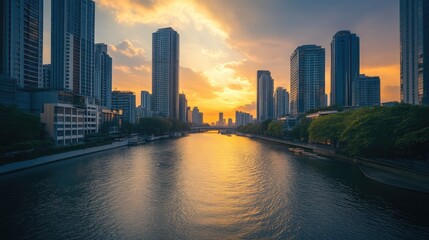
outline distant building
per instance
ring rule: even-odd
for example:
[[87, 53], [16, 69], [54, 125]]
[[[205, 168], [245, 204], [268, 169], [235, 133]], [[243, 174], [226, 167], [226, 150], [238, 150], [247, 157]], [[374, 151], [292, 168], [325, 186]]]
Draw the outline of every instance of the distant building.
[[51, 64], [43, 64], [43, 73], [42, 88], [49, 89], [51, 84], [52, 70]]
[[187, 122], [187, 102], [186, 95], [184, 94], [179, 94], [179, 120], [183, 122]]
[[274, 80], [272, 79], [270, 71], [264, 70], [258, 70], [257, 73], [257, 121], [264, 121], [269, 119], [273, 119], [274, 115], [273, 90], [274, 92]]
[[193, 122], [192, 119], [192, 111], [190, 107], [187, 107], [187, 123], [192, 123]]
[[380, 106], [380, 77], [369, 77], [364, 75], [360, 75], [358, 79], [354, 81], [353, 102], [353, 106]]
[[313, 45], [305, 45], [297, 48], [291, 56], [290, 65], [291, 82], [290, 91], [290, 114], [297, 115], [323, 106], [325, 101], [325, 49], [319, 46]]
[[401, 101], [410, 104], [429, 104], [429, 1], [425, 0], [400, 0], [400, 24], [401, 68], [400, 81]]
[[141, 91], [141, 107], [142, 109], [150, 111], [151, 109], [151, 98], [152, 98], [151, 94], [147, 91]]
[[203, 113], [199, 111], [198, 107], [194, 107], [192, 113], [192, 123], [197, 126], [202, 126], [203, 124]]
[[52, 75], [51, 88], [58, 90], [62, 90], [66, 89], [85, 96], [96, 97], [95, 91], [94, 70], [94, 56], [95, 8], [95, 4], [93, 0], [57, 1], [51, 3], [52, 14], [51, 19], [51, 53]]
[[239, 111], [236, 111], [235, 118], [235, 127], [244, 126], [252, 122], [253, 122], [253, 116], [251, 114]]
[[339, 31], [334, 36], [331, 43], [331, 105], [348, 106], [352, 106], [353, 82], [359, 77], [360, 71], [360, 46], [359, 37], [355, 34], [348, 31]]
[[289, 115], [289, 94], [286, 89], [282, 87], [278, 87], [275, 92], [274, 97], [274, 118], [277, 119], [286, 116], [288, 113]]
[[95, 97], [101, 99], [101, 105], [111, 109], [111, 103], [112, 81], [112, 58], [108, 54], [108, 48], [106, 44], [102, 43], [97, 43], [99, 44], [95, 44], [95, 73], [94, 82], [95, 80], [94, 87]]
[[219, 126], [225, 126], [225, 119], [223, 118], [223, 114], [221, 111], [219, 114], [219, 118], [216, 125]]
[[228, 118], [228, 127], [232, 127], [233, 126], [233, 122], [232, 118]]
[[122, 114], [121, 119], [130, 123], [135, 124], [136, 122], [136, 98], [133, 92], [125, 91], [113, 91], [112, 94], [112, 109], [117, 110], [122, 110]]
[[175, 118], [179, 118], [179, 38], [179, 34], [171, 28], [163, 28], [152, 34], [152, 110], [156, 112], [161, 116]]

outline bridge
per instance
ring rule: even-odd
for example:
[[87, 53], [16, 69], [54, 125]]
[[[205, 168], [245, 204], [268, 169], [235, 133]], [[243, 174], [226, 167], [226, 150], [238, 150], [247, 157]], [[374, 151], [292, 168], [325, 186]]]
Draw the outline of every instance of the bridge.
[[236, 128], [235, 126], [193, 126], [192, 128], [191, 126], [191, 131], [201, 132], [202, 131], [229, 131], [234, 132]]

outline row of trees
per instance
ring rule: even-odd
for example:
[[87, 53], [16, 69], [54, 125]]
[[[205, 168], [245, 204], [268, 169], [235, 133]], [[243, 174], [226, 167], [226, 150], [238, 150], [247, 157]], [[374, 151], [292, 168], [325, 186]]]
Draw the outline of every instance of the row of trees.
[[179, 132], [190, 131], [190, 126], [186, 123], [180, 121], [180, 120], [172, 118], [162, 118], [153, 117], [149, 118], [141, 118], [137, 124], [132, 124], [128, 122], [122, 122], [122, 131], [129, 134], [134, 133], [149, 135], [153, 135], [157, 136], [172, 132]]
[[0, 105], [0, 126], [2, 126], [0, 133], [0, 153], [10, 151], [15, 151], [24, 148], [29, 148], [36, 147], [44, 145], [49, 145], [49, 138], [48, 133], [45, 132], [43, 126], [40, 121], [39, 117], [34, 115], [25, 113], [14, 107], [9, 107]]
[[392, 107], [386, 107], [364, 108], [321, 117], [312, 121], [308, 129], [309, 137], [309, 141], [328, 143], [343, 153], [352, 156], [356, 155], [384, 157], [398, 157], [427, 158], [429, 151], [429, 106], [401, 105]]
[[[309, 119], [304, 115], [300, 116], [299, 123], [290, 131], [287, 130], [282, 122], [268, 120], [258, 124], [251, 124], [239, 127], [237, 131], [245, 133], [257, 134], [281, 138], [296, 139], [305, 142], [314, 142], [332, 145], [338, 152], [351, 156], [385, 157], [392, 158], [402, 157], [411, 158], [429, 158], [429, 106], [420, 106], [401, 104], [393, 107], [371, 107], [345, 111], [330, 115], [320, 117], [314, 120]], [[343, 109], [333, 108], [340, 111]]]

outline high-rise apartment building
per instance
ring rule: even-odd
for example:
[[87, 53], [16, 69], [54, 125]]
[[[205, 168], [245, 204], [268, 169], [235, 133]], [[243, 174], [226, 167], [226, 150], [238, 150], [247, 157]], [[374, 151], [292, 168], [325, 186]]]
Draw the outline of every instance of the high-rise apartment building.
[[400, 56], [401, 61], [400, 89], [401, 97], [402, 102], [410, 104], [429, 104], [429, 1], [425, 0], [400, 0], [400, 42], [401, 52]]
[[112, 58], [108, 54], [108, 48], [106, 44], [102, 43], [97, 43], [99, 44], [95, 44], [95, 66], [94, 87], [95, 97], [101, 100], [101, 105], [111, 109], [111, 102], [112, 96], [111, 98], [112, 86]]
[[93, 0], [56, 0], [52, 2], [51, 31], [51, 53], [52, 75], [52, 88], [60, 90], [69, 90], [77, 94], [80, 94], [85, 96], [96, 97], [94, 75], [94, 46], [95, 4]]
[[179, 94], [179, 120], [183, 122], [187, 122], [187, 108], [188, 108], [186, 96], [185, 94]]
[[359, 37], [355, 34], [348, 31], [339, 31], [334, 36], [331, 43], [331, 105], [352, 106], [353, 82], [359, 77], [360, 71], [360, 46]]
[[264, 121], [269, 119], [273, 119], [274, 115], [273, 91], [274, 85], [274, 81], [271, 76], [271, 72], [266, 70], [258, 70], [257, 73], [257, 121]]
[[203, 125], [203, 113], [199, 111], [198, 107], [194, 107], [192, 111], [192, 123], [197, 126], [199, 126]]
[[179, 34], [171, 28], [163, 28], [152, 34], [152, 110], [162, 116], [175, 118], [179, 118], [179, 40]]
[[282, 87], [278, 87], [275, 92], [274, 97], [274, 117], [277, 119], [286, 116], [288, 113], [289, 115], [289, 94], [286, 89]]
[[303, 45], [296, 49], [291, 56], [290, 61], [290, 72], [291, 76], [290, 87], [290, 114], [297, 115], [323, 106], [325, 101], [325, 49], [319, 46], [313, 45]]
[[141, 108], [148, 111], [151, 111], [152, 107], [151, 109], [151, 101], [152, 95], [147, 91], [141, 91]]
[[360, 75], [359, 78], [354, 81], [353, 102], [353, 106], [361, 107], [364, 106], [380, 106], [380, 79], [378, 76], [374, 77], [364, 76], [366, 75]]
[[[0, 85], [4, 85], [3, 81], [15, 81], [18, 88], [31, 89], [43, 87], [43, 69], [42, 64], [43, 42], [43, 0], [2, 0], [0, 4], [0, 77]], [[0, 94], [3, 94], [3, 90], [0, 90]]]
[[136, 123], [136, 98], [133, 92], [123, 91], [113, 91], [112, 94], [112, 109], [118, 110], [122, 110], [122, 112], [121, 119], [133, 124]]
[[242, 112], [240, 111], [236, 111], [235, 116], [235, 127], [244, 126], [252, 122], [253, 118], [253, 116], [249, 113]]

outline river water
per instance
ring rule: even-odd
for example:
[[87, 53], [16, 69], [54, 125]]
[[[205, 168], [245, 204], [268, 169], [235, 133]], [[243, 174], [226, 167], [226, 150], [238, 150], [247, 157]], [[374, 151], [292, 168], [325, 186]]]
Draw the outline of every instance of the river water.
[[398, 189], [366, 179], [357, 167], [331, 160], [320, 160], [296, 156], [289, 152], [285, 146], [234, 136], [230, 137], [213, 133], [191, 135], [178, 139], [161, 141], [135, 147], [127, 147], [80, 157], [11, 174], [0, 176], [0, 239], [227, 239], [429, 239], [429, 195]]

